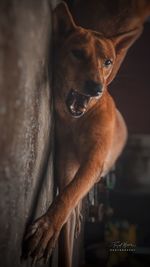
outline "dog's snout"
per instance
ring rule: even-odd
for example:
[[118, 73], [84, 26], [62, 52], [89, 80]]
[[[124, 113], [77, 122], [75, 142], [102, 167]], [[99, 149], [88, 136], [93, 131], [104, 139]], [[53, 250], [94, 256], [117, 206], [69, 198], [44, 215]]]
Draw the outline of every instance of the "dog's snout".
[[86, 94], [90, 95], [91, 96], [99, 96], [102, 92], [102, 88], [103, 88], [101, 83], [96, 82], [92, 80], [88, 80], [87, 82], [86, 80], [85, 86], [85, 90]]

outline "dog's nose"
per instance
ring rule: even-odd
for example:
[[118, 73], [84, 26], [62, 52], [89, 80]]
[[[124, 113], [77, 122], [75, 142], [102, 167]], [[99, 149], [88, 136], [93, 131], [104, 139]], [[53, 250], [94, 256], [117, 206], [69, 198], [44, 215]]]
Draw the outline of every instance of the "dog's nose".
[[102, 92], [102, 88], [103, 88], [101, 83], [98, 83], [92, 80], [88, 80], [87, 82], [86, 80], [85, 87], [85, 93], [89, 95], [94, 97], [95, 96], [99, 96]]

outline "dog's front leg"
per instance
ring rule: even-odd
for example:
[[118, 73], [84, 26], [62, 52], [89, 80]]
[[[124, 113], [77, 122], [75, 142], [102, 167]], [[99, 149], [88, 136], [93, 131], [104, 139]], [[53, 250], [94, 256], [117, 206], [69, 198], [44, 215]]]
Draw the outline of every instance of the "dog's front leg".
[[73, 210], [77, 205], [82, 198], [84, 197], [94, 184], [99, 176], [102, 170], [103, 166], [103, 162], [100, 154], [97, 149], [90, 153], [88, 158], [86, 158], [76, 174], [74, 178], [66, 187], [55, 200], [52, 204], [48, 210], [42, 217], [35, 221], [31, 227], [28, 230], [26, 237], [28, 241], [28, 248], [29, 248], [28, 252], [32, 257], [34, 261], [35, 261], [43, 257], [43, 258], [48, 259], [56, 243], [58, 237], [63, 225], [67, 222], [68, 218]]

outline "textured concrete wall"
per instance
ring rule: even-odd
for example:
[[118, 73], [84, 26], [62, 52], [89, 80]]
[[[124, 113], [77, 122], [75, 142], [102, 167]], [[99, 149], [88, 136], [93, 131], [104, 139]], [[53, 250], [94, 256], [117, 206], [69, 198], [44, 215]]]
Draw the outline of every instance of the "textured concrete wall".
[[51, 30], [51, 17], [49, 5], [47, 0], [1, 0], [0, 3], [0, 267], [6, 267], [29, 266], [29, 262], [26, 262], [21, 265], [20, 260], [22, 238], [27, 222], [42, 214], [46, 209], [52, 199], [53, 184], [52, 177], [52, 107], [48, 70]]

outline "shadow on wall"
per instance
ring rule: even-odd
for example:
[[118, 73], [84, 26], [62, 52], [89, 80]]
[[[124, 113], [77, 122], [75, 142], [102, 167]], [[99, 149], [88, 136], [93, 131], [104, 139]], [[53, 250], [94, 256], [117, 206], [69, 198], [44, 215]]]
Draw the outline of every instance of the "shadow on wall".
[[27, 222], [44, 213], [53, 197], [53, 181], [52, 177], [53, 171], [53, 165], [52, 150], [53, 141], [52, 102], [50, 89], [49, 72], [48, 68], [51, 36], [51, 17], [50, 8], [47, 0], [39, 1], [41, 0], [33, 1], [6, 0], [0, 2], [0, 212], [1, 216], [0, 225], [0, 265], [3, 267], [16, 266], [29, 266], [29, 261], [20, 265], [21, 245], [23, 235]]

